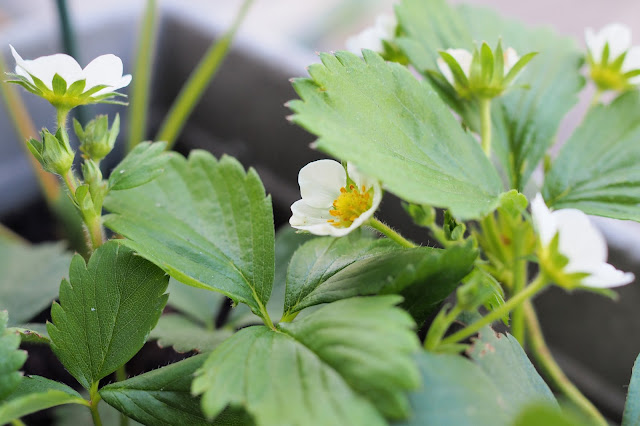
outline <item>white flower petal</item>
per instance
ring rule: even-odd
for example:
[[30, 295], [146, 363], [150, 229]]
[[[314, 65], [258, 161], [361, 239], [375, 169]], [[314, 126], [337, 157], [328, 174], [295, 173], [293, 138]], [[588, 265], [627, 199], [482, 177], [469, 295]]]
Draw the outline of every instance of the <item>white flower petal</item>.
[[12, 53], [16, 61], [16, 74], [25, 75], [25, 72], [34, 76], [39, 79], [50, 89], [52, 89], [52, 82], [53, 78], [56, 73], [62, 77], [69, 85], [82, 78], [82, 70], [79, 64], [71, 56], [63, 54], [58, 54], [40, 57], [34, 60], [25, 60], [19, 55], [15, 49], [11, 46]]
[[345, 234], [349, 232], [348, 228], [336, 228], [327, 221], [334, 218], [329, 213], [328, 208], [321, 209], [309, 206], [302, 200], [298, 200], [291, 206], [292, 216], [289, 221], [290, 225], [294, 228], [307, 231], [317, 235], [324, 236], [328, 235], [337, 236], [342, 236], [337, 234], [343, 234], [343, 229], [347, 230]]
[[629, 27], [618, 23], [614, 23], [606, 26], [601, 30], [600, 34], [603, 34], [603, 38], [609, 43], [610, 58], [615, 59], [631, 47], [631, 31]]
[[598, 37], [592, 28], [589, 27], [585, 29], [585, 40], [587, 48], [589, 52], [595, 61], [599, 62], [601, 58], [602, 52], [604, 48], [604, 41]]
[[349, 37], [345, 43], [347, 50], [359, 55], [361, 54], [361, 49], [368, 49], [380, 53], [384, 51], [382, 40], [390, 40], [394, 39], [397, 22], [394, 15], [379, 15], [376, 19], [374, 26], [365, 29], [356, 35]]
[[467, 50], [463, 49], [447, 49], [447, 53], [448, 53], [457, 61], [465, 75], [468, 77], [470, 73], [471, 64], [473, 57], [472, 53]]
[[519, 60], [520, 58], [517, 53], [515, 49], [514, 49], [510, 47], [505, 50], [503, 54], [504, 58], [504, 74], [506, 75], [511, 69]]
[[346, 174], [342, 165], [338, 161], [326, 160], [319, 160], [309, 163], [300, 170], [298, 178], [302, 199], [310, 206], [318, 208], [329, 208], [340, 194], [340, 189], [346, 185]]
[[628, 50], [624, 61], [621, 69], [623, 73], [634, 70], [640, 69], [640, 46], [634, 46]]
[[83, 74], [86, 80], [85, 90], [100, 85], [114, 86], [122, 80], [123, 66], [120, 58], [111, 54], [101, 55], [90, 62], [83, 70]]
[[546, 205], [540, 193], [539, 192], [531, 203], [532, 217], [534, 225], [540, 237], [540, 240], [543, 246], [547, 246], [558, 231], [555, 219], [549, 209]]
[[447, 81], [452, 85], [454, 85], [455, 81], [454, 80], [453, 74], [448, 65], [441, 57], [437, 57], [437, 65], [440, 71]]
[[605, 288], [616, 287], [628, 284], [634, 281], [635, 277], [633, 273], [620, 271], [608, 263], [603, 263], [598, 265], [596, 269], [589, 271], [591, 275], [583, 279], [581, 283], [586, 286], [600, 288]]
[[569, 259], [569, 262], [565, 268], [566, 273], [587, 271], [595, 265], [605, 263], [607, 259], [607, 244], [602, 234], [591, 222], [585, 213], [576, 209], [561, 209], [552, 213], [560, 232], [559, 237], [559, 251]]

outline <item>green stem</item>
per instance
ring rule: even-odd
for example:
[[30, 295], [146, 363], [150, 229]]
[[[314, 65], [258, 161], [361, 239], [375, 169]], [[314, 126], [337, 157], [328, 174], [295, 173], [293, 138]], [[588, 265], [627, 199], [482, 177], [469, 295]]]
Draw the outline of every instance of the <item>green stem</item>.
[[65, 183], [70, 192], [72, 199], [76, 200], [75, 199], [75, 195], [77, 187], [77, 180], [72, 170], [70, 169], [69, 169], [66, 174], [62, 176]]
[[437, 329], [433, 330], [433, 325], [429, 330], [424, 342], [424, 349], [430, 351], [435, 350], [440, 344], [444, 335], [449, 328], [451, 324], [455, 321], [462, 311], [462, 309], [457, 305], [456, 305], [447, 313], [442, 321], [438, 323]]
[[68, 115], [70, 111], [69, 109], [66, 109], [58, 107], [57, 110], [57, 127], [60, 128], [64, 128], [66, 131], [66, 124]]
[[520, 292], [514, 295], [503, 305], [487, 314], [486, 316], [442, 340], [442, 344], [452, 344], [461, 341], [477, 332], [482, 328], [505, 316], [518, 306], [528, 299], [532, 297], [545, 287], [549, 282], [542, 272], [534, 281]]
[[26, 426], [26, 425], [22, 420], [18, 419], [15, 419], [11, 421], [11, 425], [14, 426]]
[[[119, 382], [126, 380], [127, 376], [126, 369], [126, 364], [124, 364], [116, 370], [115, 374], [116, 376], [116, 381]], [[120, 415], [120, 425], [123, 426], [128, 426], [129, 422], [129, 417], [122, 413]]]
[[[518, 294], [525, 288], [527, 277], [527, 270], [528, 264], [527, 260], [523, 258], [524, 252], [522, 233], [519, 228], [513, 234], [513, 260], [512, 271], [513, 277], [512, 294]], [[525, 347], [525, 318], [523, 305], [517, 307], [513, 310], [511, 324], [511, 334], [517, 339], [521, 346]]]
[[138, 44], [133, 76], [137, 77], [133, 81], [130, 97], [131, 101], [129, 109], [129, 135], [127, 143], [127, 150], [130, 151], [145, 138], [147, 119], [147, 109], [152, 68], [152, 60], [155, 49], [156, 31], [156, 0], [147, 0], [147, 3], [142, 25], [138, 37], [139, 42]]
[[527, 335], [529, 344], [529, 349], [541, 372], [554, 388], [563, 394], [578, 407], [598, 425], [606, 426], [608, 423], [602, 415], [593, 405], [575, 386], [567, 377], [555, 361], [547, 346], [535, 311], [530, 301], [526, 301], [523, 307], [525, 314]]
[[90, 220], [86, 221], [87, 228], [91, 241], [92, 251], [94, 251], [104, 243], [104, 229], [103, 231], [101, 216], [99, 215], [93, 215]]
[[242, 5], [231, 27], [217, 42], [213, 43], [187, 81], [169, 111], [155, 139], [156, 141], [167, 141], [167, 150], [172, 148], [188, 117], [203, 94], [207, 86], [215, 75], [226, 56], [239, 26], [243, 20], [253, 0], [245, 0]]
[[95, 426], [102, 426], [102, 423], [98, 409], [98, 404], [101, 399], [98, 389], [99, 382], [97, 381], [92, 384], [90, 391], [90, 406], [89, 406], [92, 416], [93, 421]]
[[600, 88], [596, 88], [596, 92], [595, 92], [591, 102], [590, 105], [589, 109], [590, 109], [598, 105], [602, 94], [603, 94], [603, 92]]
[[383, 234], [403, 247], [412, 248], [417, 247], [416, 244], [408, 240], [388, 226], [377, 219], [373, 217], [367, 221], [366, 224], [367, 225]]
[[480, 108], [481, 128], [481, 140], [482, 148], [485, 153], [490, 160], [491, 157], [491, 141], [492, 135], [491, 106], [491, 98], [481, 98], [479, 101]]

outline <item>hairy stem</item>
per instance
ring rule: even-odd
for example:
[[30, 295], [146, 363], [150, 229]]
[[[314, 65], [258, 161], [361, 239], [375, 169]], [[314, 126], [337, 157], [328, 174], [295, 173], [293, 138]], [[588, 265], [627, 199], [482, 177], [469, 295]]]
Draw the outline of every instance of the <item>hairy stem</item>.
[[491, 98], [483, 98], [479, 100], [480, 109], [481, 127], [481, 140], [482, 148], [488, 158], [491, 158], [491, 143], [492, 133], [491, 110]]
[[411, 248], [417, 247], [417, 245], [402, 236], [387, 225], [383, 223], [377, 219], [373, 217], [367, 221], [366, 224], [367, 225], [381, 233], [386, 236], [400, 245], [404, 247]]
[[608, 424], [602, 415], [593, 405], [575, 386], [567, 377], [555, 361], [547, 346], [535, 311], [530, 301], [526, 301], [523, 306], [526, 324], [526, 329], [530, 351], [538, 367], [551, 386], [564, 395], [578, 407], [598, 425], [606, 426]]
[[[513, 279], [512, 294], [516, 294], [522, 291], [526, 285], [527, 275], [527, 270], [528, 262], [523, 258], [524, 254], [522, 232], [518, 228], [513, 235], [513, 263], [512, 268]], [[513, 311], [511, 325], [511, 334], [517, 339], [521, 346], [525, 347], [525, 318], [523, 305], [516, 307]]]
[[[118, 382], [126, 380], [127, 376], [126, 369], [126, 364], [124, 364], [116, 370], [115, 374], [116, 376], [116, 381]], [[125, 413], [120, 413], [120, 425], [123, 426], [128, 426], [129, 424], [129, 417], [124, 414]]]
[[98, 392], [98, 386], [99, 382], [95, 381], [92, 385], [90, 389], [90, 406], [89, 406], [94, 424], [96, 426], [102, 426], [102, 423], [98, 409], [98, 404], [102, 398]]
[[540, 274], [534, 281], [520, 292], [515, 294], [503, 305], [487, 314], [486, 316], [442, 340], [442, 344], [453, 344], [473, 335], [485, 326], [490, 324], [508, 314], [515, 308], [521, 305], [522, 303], [535, 295], [549, 283], [544, 274]]

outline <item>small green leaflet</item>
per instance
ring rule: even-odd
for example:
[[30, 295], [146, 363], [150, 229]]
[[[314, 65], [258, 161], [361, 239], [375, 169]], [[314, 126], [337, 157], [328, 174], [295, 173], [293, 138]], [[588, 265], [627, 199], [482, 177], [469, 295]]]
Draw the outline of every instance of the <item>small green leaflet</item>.
[[640, 356], [638, 356], [633, 367], [631, 379], [628, 390], [626, 403], [623, 415], [622, 426], [636, 426], [640, 425]]
[[[7, 311], [0, 310], [0, 402], [4, 400], [20, 383], [23, 379], [22, 373], [18, 371], [22, 366], [26, 360], [27, 356], [26, 352], [18, 349], [20, 344], [20, 336], [14, 332], [6, 330], [6, 326], [8, 322], [8, 315]], [[0, 424], [5, 423], [0, 420]]]
[[236, 301], [248, 304], [256, 315], [263, 315], [272, 289], [274, 273], [274, 229], [271, 203], [255, 170], [251, 169], [246, 173], [238, 161], [225, 155], [218, 161], [210, 154], [203, 151], [192, 151], [187, 159], [177, 155], [170, 157], [163, 174], [146, 185], [129, 190], [111, 192], [105, 202], [105, 207], [114, 214], [105, 217], [105, 225], [128, 238], [126, 244], [142, 256], [156, 264], [182, 283], [223, 293]]
[[145, 342], [151, 330], [156, 324], [167, 301], [167, 295], [163, 294], [167, 287], [168, 278], [163, 271], [136, 254], [117, 240], [113, 240], [96, 249], [87, 265], [81, 256], [77, 255], [72, 259], [69, 273], [70, 281], [63, 280], [60, 287], [60, 304], [56, 303], [52, 306], [52, 322], [47, 327], [54, 352], [68, 371], [87, 389], [94, 383], [117, 369], [135, 355]]
[[200, 410], [200, 399], [191, 395], [190, 388], [194, 372], [206, 359], [204, 355], [199, 355], [152, 371], [126, 380], [107, 385], [100, 390], [101, 397], [110, 405], [139, 422], [151, 425], [204, 425], [209, 424]]
[[111, 173], [107, 183], [110, 190], [122, 190], [134, 188], [142, 185], [156, 178], [162, 174], [165, 166], [170, 157], [176, 154], [165, 151], [166, 147], [166, 142], [142, 142], [135, 147], [116, 167]]
[[[441, 78], [436, 63], [440, 51], [449, 48], [462, 48], [473, 51], [474, 41], [485, 42], [494, 47], [501, 38], [504, 48], [513, 47], [521, 57], [532, 51], [539, 53], [527, 66], [515, 82], [514, 87], [500, 98], [492, 100], [493, 132], [493, 147], [511, 188], [522, 190], [552, 142], [562, 119], [577, 101], [577, 94], [585, 83], [579, 71], [582, 64], [582, 56], [573, 40], [561, 37], [547, 29], [528, 29], [520, 22], [504, 19], [488, 9], [468, 6], [451, 7], [443, 0], [404, 0], [395, 8], [403, 35], [396, 40], [413, 65], [421, 72], [430, 77], [436, 88]], [[441, 89], [440, 94], [474, 131], [479, 131], [479, 117], [476, 106], [451, 96]], [[530, 88], [520, 88], [518, 84], [528, 84]]]
[[555, 209], [568, 208], [577, 208], [588, 214], [640, 221], [640, 160], [640, 96], [637, 91], [632, 91], [619, 97], [608, 106], [601, 105], [591, 109], [582, 123], [562, 148], [545, 178], [543, 196], [547, 204]]
[[30, 320], [37, 314], [50, 306], [52, 301], [58, 296], [59, 283], [61, 279], [67, 275], [71, 255], [66, 252], [62, 243], [46, 243], [35, 245], [29, 245], [0, 238], [0, 270], [2, 274], [0, 278], [0, 310], [5, 309], [10, 311], [10, 325], [17, 325]]
[[212, 350], [222, 342], [233, 334], [232, 330], [226, 329], [216, 330], [206, 329], [199, 324], [184, 316], [179, 314], [166, 314], [161, 316], [157, 324], [150, 334], [150, 340], [158, 339], [158, 346], [163, 347], [173, 347], [175, 351], [183, 353], [194, 350], [200, 352], [207, 352]]
[[243, 407], [262, 425], [303, 424], [352, 424], [385, 425], [384, 415], [397, 419], [409, 415], [405, 391], [419, 386], [419, 377], [411, 357], [418, 347], [412, 321], [406, 313], [393, 306], [401, 300], [398, 296], [377, 296], [341, 300], [322, 307], [301, 320], [279, 325], [278, 332], [263, 326], [245, 327], [213, 351], [194, 379], [192, 391], [202, 395], [202, 410], [210, 417], [214, 417], [226, 407]]
[[318, 238], [302, 246], [293, 257], [288, 270], [287, 289], [285, 300], [285, 318], [307, 307], [350, 297], [383, 293], [398, 293], [408, 295], [402, 305], [416, 318], [421, 320], [447, 296], [471, 269], [477, 253], [470, 245], [440, 249], [421, 247], [407, 250], [387, 239], [358, 238], [349, 236], [341, 238]]
[[[590, 420], [586, 418], [580, 418], [569, 410], [559, 411], [556, 406], [552, 406], [538, 403], [527, 406], [517, 417], [512, 424], [512, 426], [538, 426], [542, 425], [547, 426], [589, 426]], [[591, 426], [595, 426], [594, 422]]]
[[79, 404], [88, 406], [89, 404], [80, 394], [68, 386], [39, 376], [24, 377], [24, 378], [9, 398], [0, 404], [0, 424], [8, 423], [13, 420], [32, 413], [52, 407], [64, 404]]
[[395, 63], [387, 63], [378, 54], [364, 49], [364, 60], [350, 53], [321, 54], [322, 63], [309, 66], [310, 79], [296, 79], [293, 84], [301, 100], [290, 101], [289, 106], [294, 112], [293, 121], [318, 136], [317, 147], [335, 157], [354, 163], [366, 174], [377, 178], [391, 191], [406, 201], [451, 209], [456, 216], [462, 219], [478, 218], [491, 212], [497, 205], [502, 185], [497, 173], [472, 135], [464, 131], [441, 99], [429, 85], [417, 80], [407, 68]]

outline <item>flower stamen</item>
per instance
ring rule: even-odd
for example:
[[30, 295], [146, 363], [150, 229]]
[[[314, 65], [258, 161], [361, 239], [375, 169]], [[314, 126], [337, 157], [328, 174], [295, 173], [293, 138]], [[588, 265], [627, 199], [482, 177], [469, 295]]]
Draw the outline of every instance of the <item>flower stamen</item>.
[[356, 185], [350, 184], [348, 189], [344, 187], [340, 188], [340, 195], [334, 200], [332, 208], [329, 212], [335, 219], [329, 219], [328, 221], [333, 227], [346, 228], [351, 226], [358, 217], [371, 208], [372, 204], [371, 189], [367, 190], [363, 184], [360, 189]]

